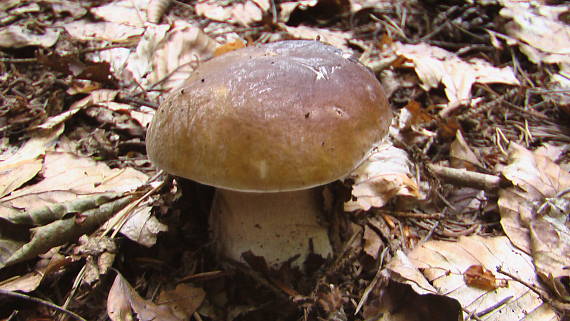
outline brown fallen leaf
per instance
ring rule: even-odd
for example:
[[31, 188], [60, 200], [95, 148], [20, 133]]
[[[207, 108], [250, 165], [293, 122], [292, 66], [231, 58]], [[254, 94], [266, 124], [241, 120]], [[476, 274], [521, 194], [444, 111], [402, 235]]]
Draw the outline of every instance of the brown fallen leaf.
[[[482, 320], [504, 321], [517, 320], [559, 320], [553, 308], [547, 303], [542, 301], [541, 297], [526, 286], [516, 281], [500, 281], [500, 286], [492, 289], [466, 283], [465, 272], [473, 266], [480, 266], [482, 271], [496, 271], [498, 267], [521, 280], [539, 289], [543, 286], [536, 274], [531, 257], [513, 246], [507, 237], [484, 237], [473, 235], [466, 237], [461, 237], [457, 242], [441, 241], [432, 240], [419, 245], [406, 255], [400, 251], [387, 267], [393, 279], [409, 285], [419, 294], [430, 294], [444, 295], [455, 299], [460, 302], [464, 310], [463, 314], [464, 318], [470, 313], [476, 314]], [[476, 279], [477, 271], [470, 276]]]
[[161, 82], [162, 88], [167, 91], [180, 86], [189, 76], [192, 71], [196, 68], [197, 64], [212, 57], [218, 44], [216, 41], [203, 32], [200, 28], [183, 21], [175, 21], [173, 27], [156, 47], [152, 57], [152, 67], [153, 71], [149, 76], [150, 81], [154, 83]]
[[109, 318], [113, 321], [130, 321], [134, 320], [143, 321], [181, 321], [183, 320], [174, 315], [168, 305], [158, 305], [148, 300], [143, 299], [130, 285], [121, 274], [118, 273], [108, 295], [107, 302], [107, 311]]
[[37, 175], [42, 168], [42, 157], [45, 153], [48, 147], [56, 141], [63, 131], [63, 126], [56, 126], [58, 127], [48, 131], [42, 131], [35, 135], [29, 140], [13, 155], [9, 158], [0, 162], [0, 198], [12, 192]]
[[450, 164], [455, 168], [463, 168], [469, 170], [475, 170], [478, 168], [483, 168], [483, 166], [479, 160], [477, 156], [470, 147], [469, 147], [462, 134], [459, 130], [456, 133], [456, 139], [451, 143], [450, 150]]
[[375, 230], [368, 226], [365, 226], [364, 230], [363, 239], [363, 251], [368, 255], [375, 259], [377, 259], [380, 250], [384, 244], [381, 238]]
[[190, 320], [194, 312], [200, 307], [206, 296], [206, 292], [201, 288], [195, 287], [185, 284], [178, 284], [174, 290], [167, 290], [160, 293], [158, 301], [165, 305], [168, 305], [175, 316], [176, 316], [181, 320]]
[[0, 29], [0, 48], [12, 48], [12, 49], [30, 46], [49, 47], [53, 46], [57, 42], [60, 33], [59, 29], [46, 28], [42, 35], [35, 34], [27, 30], [27, 28], [15, 25], [11, 25]]
[[436, 88], [441, 84], [444, 86], [446, 95], [449, 101], [446, 107], [442, 110], [442, 115], [446, 115], [450, 111], [461, 105], [468, 105], [471, 98], [471, 89], [474, 83], [499, 83], [513, 85], [520, 85], [511, 67], [496, 68], [486, 61], [479, 59], [472, 59], [469, 61], [465, 61], [458, 56], [446, 50], [423, 43], [413, 45], [394, 42], [395, 53], [404, 57], [409, 60], [416, 73], [422, 82], [422, 86], [426, 91], [432, 88]]
[[354, 180], [352, 190], [352, 194], [355, 199], [345, 203], [344, 207], [346, 211], [364, 210], [368, 210], [373, 207], [382, 207], [391, 199], [396, 196], [403, 196], [415, 198], [420, 198], [421, 196], [418, 185], [411, 172], [411, 164], [407, 157], [406, 152], [393, 146], [380, 146], [376, 151], [372, 153], [366, 161], [365, 161], [348, 176]]

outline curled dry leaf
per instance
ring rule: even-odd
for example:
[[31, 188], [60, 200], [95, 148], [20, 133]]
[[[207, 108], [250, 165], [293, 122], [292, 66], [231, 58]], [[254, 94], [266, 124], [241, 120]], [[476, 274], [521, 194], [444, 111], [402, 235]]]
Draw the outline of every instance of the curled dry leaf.
[[519, 85], [519, 81], [517, 80], [511, 67], [496, 68], [486, 61], [479, 59], [473, 59], [469, 61], [464, 61], [458, 56], [441, 48], [435, 47], [422, 43], [413, 45], [396, 42], [394, 44], [396, 54], [404, 57], [411, 62], [425, 90], [436, 88], [442, 83], [445, 88], [445, 92], [449, 101], [446, 108], [451, 110], [463, 104], [468, 104], [471, 98], [471, 89], [474, 83], [499, 83], [513, 85]]
[[179, 87], [189, 76], [199, 63], [212, 57], [215, 50], [218, 44], [200, 29], [185, 22], [176, 21], [172, 30], [168, 32], [166, 36], [157, 47], [152, 59], [153, 71], [150, 78], [153, 83], [162, 82], [162, 88], [166, 91]]
[[19, 26], [10, 26], [0, 29], [0, 48], [11, 48], [13, 49], [31, 46], [37, 46], [47, 48], [53, 46], [58, 40], [60, 32], [58, 29], [46, 28], [44, 34], [35, 34], [30, 32]]
[[170, 6], [172, 2], [172, 0], [150, 0], [150, 1], [147, 8], [147, 20], [152, 23], [158, 24], [161, 20], [163, 16], [166, 12]]
[[396, 196], [404, 196], [416, 198], [420, 198], [421, 194], [419, 190], [419, 186], [411, 172], [411, 163], [408, 159], [406, 152], [393, 146], [381, 146], [369, 156], [369, 158], [365, 161], [348, 176], [354, 180], [352, 191], [353, 199], [345, 203], [344, 207], [346, 211], [367, 210], [373, 207], [382, 207], [392, 198]]
[[63, 126], [59, 126], [48, 131], [42, 131], [35, 135], [29, 140], [13, 155], [9, 158], [0, 162], [0, 198], [12, 192], [37, 175], [42, 168], [42, 157], [49, 146], [54, 144], [63, 131]]
[[219, 1], [213, 1], [204, 1], [198, 2], [195, 6], [196, 13], [211, 20], [222, 22], [238, 23], [245, 26], [249, 26], [254, 23], [261, 21], [264, 15], [270, 8], [270, 2], [267, 0], [249, 0], [242, 3], [238, 2], [225, 6], [219, 4]]
[[470, 170], [475, 170], [477, 167], [482, 168], [483, 166], [479, 161], [477, 156], [469, 146], [463, 137], [462, 133], [458, 130], [456, 133], [456, 139], [451, 143], [450, 150], [450, 160], [452, 167], [457, 168], [464, 168]]
[[135, 210], [135, 212], [130, 216], [128, 221], [122, 226], [120, 232], [132, 240], [144, 246], [149, 247], [155, 245], [158, 233], [167, 231], [168, 229], [167, 225], [160, 223], [156, 217], [151, 215], [151, 206], [145, 206]]
[[332, 31], [328, 29], [314, 28], [313, 27], [301, 26], [296, 27], [288, 26], [284, 24], [280, 24], [280, 26], [296, 39], [317, 40], [343, 50], [347, 52], [352, 52], [347, 44], [347, 40], [351, 39], [352, 35], [350, 32], [336, 31]]
[[114, 22], [103, 21], [97, 22], [89, 22], [85, 20], [80, 20], [68, 23], [67, 23], [62, 26], [71, 36], [80, 40], [88, 41], [91, 40], [97, 40], [113, 42], [125, 42], [135, 37], [141, 36], [145, 28], [129, 26]]
[[506, 8], [500, 9], [500, 15], [511, 20], [504, 26], [510, 39], [516, 42], [523, 53], [533, 62], [539, 65], [543, 63], [558, 64], [559, 72], [551, 74], [549, 88], [556, 91], [549, 93], [549, 97], [559, 104], [566, 112], [570, 114], [570, 80], [568, 76], [570, 69], [570, 25], [561, 18], [568, 14], [568, 7], [563, 5], [559, 6], [553, 6], [541, 5], [535, 6], [523, 1], [511, 1], [504, 4]]
[[74, 242], [82, 235], [93, 232], [106, 221], [120, 210], [126, 206], [132, 201], [132, 197], [127, 196], [122, 198], [105, 203], [96, 208], [80, 213], [74, 213], [69, 217], [64, 218], [36, 228], [31, 229], [32, 236], [30, 240], [19, 248], [9, 253], [2, 253], [2, 261], [0, 261], [0, 268], [9, 265], [32, 259], [41, 254], [45, 253], [54, 247], [62, 245], [69, 242]]
[[136, 292], [122, 275], [118, 274], [109, 292], [107, 300], [107, 311], [109, 318], [113, 321], [129, 321], [133, 320], [144, 321], [152, 321], [156, 320], [167, 321], [184, 321], [174, 315], [168, 305], [158, 305], [148, 300], [144, 299], [139, 295]]
[[[519, 250], [513, 247], [508, 238], [504, 237], [483, 237], [475, 236], [461, 237], [457, 242], [439, 241], [429, 241], [413, 249], [407, 256], [400, 252], [387, 266], [393, 279], [410, 285], [419, 294], [430, 294], [444, 295], [455, 299], [460, 302], [464, 310], [463, 314], [465, 319], [468, 312], [476, 315], [482, 320], [508, 321], [513, 320], [558, 320], [555, 311], [534, 292], [522, 284], [496, 272], [499, 267], [503, 270], [523, 281], [540, 289], [541, 284], [536, 276], [531, 257]], [[480, 266], [481, 271], [489, 271], [497, 279], [494, 291], [467, 283], [470, 278], [465, 274], [473, 276], [473, 265]]]
[[144, 27], [144, 22], [146, 21], [145, 10], [144, 10], [148, 5], [149, 0], [119, 0], [97, 7], [90, 9], [90, 12], [97, 17], [109, 22], [114, 22], [123, 25], [137, 27]]
[[181, 320], [190, 320], [194, 312], [200, 307], [206, 296], [206, 292], [201, 288], [193, 287], [186, 284], [178, 284], [175, 289], [163, 291], [159, 296], [159, 302], [164, 302], [169, 306], [171, 311]]
[[501, 224], [511, 242], [519, 248], [532, 255], [537, 272], [544, 280], [548, 284], [556, 291], [557, 284], [561, 279], [570, 277], [570, 272], [567, 268], [570, 264], [570, 258], [568, 254], [570, 250], [570, 229], [566, 223], [570, 205], [569, 195], [558, 195], [562, 192], [570, 188], [570, 173], [563, 170], [555, 163], [547, 157], [537, 152], [531, 152], [519, 145], [512, 143], [509, 149], [509, 164], [503, 171], [503, 175], [516, 186], [500, 190], [500, 197], [498, 203], [501, 215]]
[[481, 265], [471, 265], [464, 273], [464, 280], [467, 285], [470, 286], [476, 287], [483, 290], [491, 291], [496, 289], [499, 287], [507, 287], [507, 281], [503, 279], [497, 279], [494, 273], [488, 270]]

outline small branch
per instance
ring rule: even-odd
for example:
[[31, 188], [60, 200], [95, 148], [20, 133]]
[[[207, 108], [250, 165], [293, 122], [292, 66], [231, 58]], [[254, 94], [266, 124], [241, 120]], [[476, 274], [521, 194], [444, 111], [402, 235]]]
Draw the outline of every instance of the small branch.
[[446, 183], [458, 186], [475, 188], [487, 191], [494, 191], [498, 190], [504, 181], [501, 177], [460, 169], [453, 168], [430, 164], [428, 167], [431, 171], [442, 179]]

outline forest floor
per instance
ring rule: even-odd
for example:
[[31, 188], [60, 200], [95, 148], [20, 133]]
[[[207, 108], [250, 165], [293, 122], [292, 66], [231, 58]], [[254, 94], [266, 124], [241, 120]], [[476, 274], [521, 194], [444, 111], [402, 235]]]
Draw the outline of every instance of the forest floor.
[[[0, 320], [434, 320], [564, 320], [570, 310], [570, 152], [570, 6], [563, 0], [484, 0], [311, 0], [294, 2], [262, 0], [159, 1], [155, 0], [0, 1]], [[214, 192], [210, 187], [161, 173], [146, 159], [145, 132], [160, 102], [204, 61], [242, 47], [289, 39], [318, 40], [348, 52], [379, 76], [395, 114], [387, 146], [382, 146], [347, 179], [321, 187], [323, 210], [334, 250], [334, 256], [312, 262], [301, 271], [290, 264], [270, 268], [261, 257], [249, 257], [246, 263], [231, 262], [216, 256], [207, 221]]]

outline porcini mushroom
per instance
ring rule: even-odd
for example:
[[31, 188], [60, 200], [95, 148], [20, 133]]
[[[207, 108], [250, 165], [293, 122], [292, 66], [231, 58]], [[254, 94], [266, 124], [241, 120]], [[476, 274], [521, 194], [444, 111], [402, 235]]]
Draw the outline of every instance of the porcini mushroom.
[[332, 252], [327, 230], [320, 222], [321, 210], [317, 187], [344, 177], [363, 161], [371, 149], [385, 138], [392, 117], [390, 108], [381, 85], [372, 72], [340, 50], [316, 41], [282, 41], [237, 50], [212, 59], [200, 65], [182, 87], [168, 95], [156, 113], [147, 133], [147, 149], [149, 157], [155, 165], [169, 173], [217, 187], [211, 214], [213, 235], [220, 253], [229, 259], [241, 260], [244, 252], [251, 251], [254, 255], [261, 256], [271, 265], [277, 265], [295, 257], [294, 264], [300, 265], [311, 251], [326, 258]]

